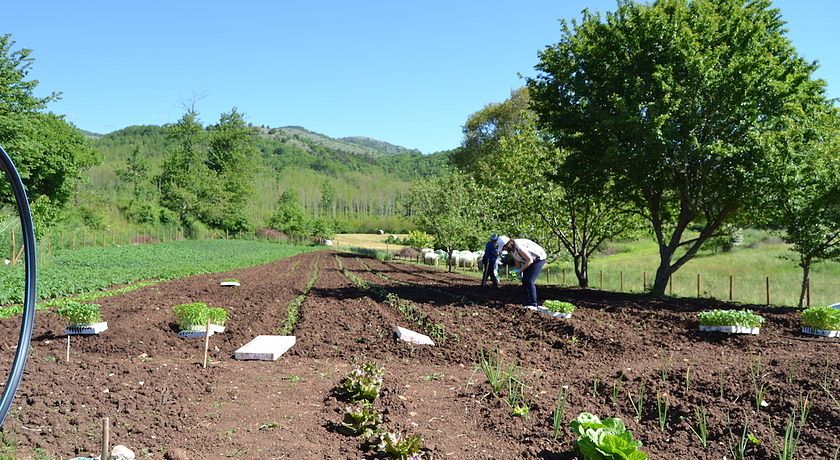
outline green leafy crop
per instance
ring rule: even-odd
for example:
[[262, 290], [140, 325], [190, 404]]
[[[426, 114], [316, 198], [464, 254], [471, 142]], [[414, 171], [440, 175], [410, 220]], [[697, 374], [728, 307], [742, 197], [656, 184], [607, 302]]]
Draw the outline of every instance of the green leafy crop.
[[210, 307], [201, 301], [195, 303], [191, 303], [176, 305], [172, 310], [176, 317], [179, 327], [184, 331], [188, 331], [195, 327], [202, 327], [207, 325], [208, 319], [214, 325], [224, 326], [228, 318], [228, 313], [224, 308], [218, 307]]
[[383, 368], [373, 363], [367, 363], [359, 367], [354, 368], [351, 372], [341, 383], [339, 389], [340, 394], [348, 401], [367, 401], [372, 402], [379, 396], [383, 380]]
[[388, 457], [403, 460], [412, 460], [422, 458], [423, 438], [419, 435], [407, 435], [397, 432], [385, 432], [380, 437], [380, 442], [378, 446], [379, 452]]
[[698, 314], [701, 326], [733, 326], [755, 328], [759, 327], [765, 322], [764, 318], [756, 314], [750, 310], [716, 310], [705, 311]]
[[808, 308], [802, 312], [802, 324], [807, 327], [824, 330], [840, 330], [840, 310], [829, 306], [825, 306], [821, 307], [812, 307]]
[[66, 319], [69, 324], [88, 324], [102, 322], [101, 306], [98, 304], [85, 303], [69, 300], [64, 300], [56, 310], [57, 314]]
[[552, 312], [559, 313], [571, 314], [575, 310], [575, 306], [568, 302], [559, 301], [555, 300], [547, 300], [543, 303], [543, 307], [547, 309]]
[[631, 432], [627, 430], [622, 420], [618, 418], [609, 418], [601, 420], [593, 414], [584, 412], [580, 414], [578, 418], [570, 423], [571, 430], [578, 435], [575, 445], [576, 450], [584, 460], [647, 460], [647, 454], [639, 450], [643, 443], [634, 439]]
[[379, 432], [379, 428], [382, 422], [382, 417], [369, 402], [363, 401], [360, 405], [347, 407], [341, 425], [341, 430], [346, 433], [352, 436], [360, 436], [366, 439], [370, 438]]

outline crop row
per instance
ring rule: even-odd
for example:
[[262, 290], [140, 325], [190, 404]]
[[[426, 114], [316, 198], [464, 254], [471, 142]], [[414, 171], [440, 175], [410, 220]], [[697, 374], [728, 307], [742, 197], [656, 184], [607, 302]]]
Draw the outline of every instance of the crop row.
[[[84, 293], [122, 284], [129, 284], [140, 280], [159, 279], [165, 280], [207, 273], [218, 272], [257, 265], [316, 249], [312, 247], [297, 246], [257, 241], [217, 240], [201, 241], [185, 240], [152, 245], [136, 245], [116, 247], [91, 247], [70, 251], [55, 251], [50, 257], [45, 257], [38, 269], [38, 299], [47, 299]], [[0, 305], [23, 302], [24, 270], [22, 266], [8, 266], [0, 268]]]
[[314, 271], [307, 284], [303, 292], [297, 296], [287, 305], [286, 312], [286, 316], [283, 325], [276, 330], [276, 334], [284, 336], [291, 334], [297, 324], [299, 317], [299, 310], [306, 298], [308, 294], [316, 282], [319, 272], [318, 263], [320, 259], [320, 255], [316, 259]]

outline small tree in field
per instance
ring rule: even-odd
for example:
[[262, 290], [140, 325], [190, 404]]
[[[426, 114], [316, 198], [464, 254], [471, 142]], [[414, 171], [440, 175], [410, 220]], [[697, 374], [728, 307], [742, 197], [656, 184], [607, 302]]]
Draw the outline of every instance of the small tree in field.
[[411, 230], [406, 239], [409, 246], [419, 252], [421, 249], [429, 247], [432, 243], [433, 239], [430, 235], [423, 231], [417, 230]]
[[[434, 235], [436, 242], [446, 249], [450, 261], [453, 249], [467, 246], [470, 241], [475, 241], [482, 232], [480, 215], [482, 205], [478, 205], [476, 184], [467, 176], [454, 171], [443, 175], [418, 182], [411, 189], [409, 199], [409, 209], [419, 228]], [[448, 263], [448, 271], [452, 270], [451, 262]]]

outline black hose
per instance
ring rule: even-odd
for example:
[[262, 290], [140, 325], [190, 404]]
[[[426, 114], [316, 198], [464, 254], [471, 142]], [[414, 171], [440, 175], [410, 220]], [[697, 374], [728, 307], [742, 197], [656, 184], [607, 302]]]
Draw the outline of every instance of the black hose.
[[11, 159], [2, 147], [0, 147], [0, 166], [4, 171], [8, 180], [11, 184], [16, 201], [18, 213], [20, 217], [24, 243], [25, 265], [25, 288], [23, 318], [17, 347], [11, 370], [0, 401], [0, 426], [2, 426], [9, 411], [23, 374], [29, 349], [34, 325], [37, 275], [36, 268], [36, 254], [34, 229], [27, 196], [21, 179]]

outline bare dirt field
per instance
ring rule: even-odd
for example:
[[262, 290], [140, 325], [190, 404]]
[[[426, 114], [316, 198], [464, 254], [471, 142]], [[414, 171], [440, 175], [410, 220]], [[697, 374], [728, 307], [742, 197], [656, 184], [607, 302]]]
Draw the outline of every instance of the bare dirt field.
[[[767, 320], [759, 336], [735, 336], [697, 332], [696, 312], [731, 305], [706, 299], [659, 299], [648, 296], [540, 286], [540, 298], [571, 301], [578, 307], [571, 319], [554, 319], [520, 308], [521, 286], [508, 284], [497, 290], [480, 288], [476, 279], [421, 266], [386, 262], [344, 253], [324, 251], [297, 256], [254, 268], [163, 283], [100, 300], [109, 329], [99, 336], [73, 337], [70, 363], [65, 361], [66, 341], [61, 320], [51, 312], [39, 312], [26, 374], [3, 432], [4, 441], [16, 443], [19, 458], [41, 455], [62, 458], [97, 453], [102, 416], [112, 419], [112, 444], [125, 444], [143, 458], [245, 458], [344, 459], [377, 458], [373, 450], [337, 430], [346, 405], [334, 390], [357, 363], [374, 362], [385, 368], [383, 390], [375, 405], [384, 415], [383, 428], [419, 434], [424, 438], [426, 459], [575, 459], [568, 422], [582, 412], [621, 417], [652, 459], [731, 458], [730, 446], [747, 426], [746, 458], [774, 459], [790, 412], [807, 396], [810, 411], [799, 441], [798, 459], [832, 459], [840, 443], [840, 395], [840, 345], [836, 339], [813, 338], [799, 333], [798, 311], [784, 309], [758, 310]], [[303, 291], [317, 269], [317, 279], [300, 307], [296, 345], [276, 362], [234, 361], [233, 352], [256, 335], [273, 333], [284, 322], [288, 304]], [[210, 337], [210, 365], [202, 369], [203, 340], [179, 339], [171, 306], [197, 301], [228, 308], [232, 315], [225, 332]], [[508, 365], [516, 364], [531, 410], [527, 417], [514, 417], [504, 396], [494, 395], [484, 374], [476, 366], [481, 352], [497, 352]], [[395, 340], [395, 325], [427, 333], [430, 324], [438, 325], [439, 343], [434, 347], [412, 345]], [[19, 319], [0, 322], [5, 370], [16, 342]], [[568, 392], [563, 427], [556, 439], [552, 431], [552, 412], [564, 385]], [[689, 427], [697, 429], [693, 412], [702, 405], [708, 416], [708, 445], [704, 449]], [[393, 305], [396, 298], [426, 318], [425, 326], [409, 320]], [[669, 404], [662, 429], [657, 408], [657, 394]], [[219, 281], [232, 275], [242, 282], [241, 288], [219, 287]], [[765, 405], [756, 406], [756, 389], [764, 392]], [[632, 403], [643, 395], [640, 418]]]

